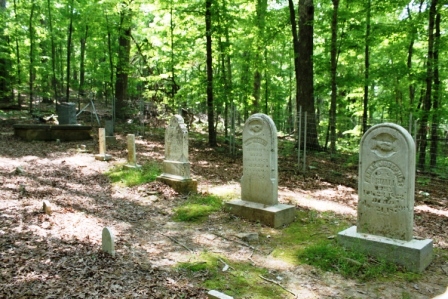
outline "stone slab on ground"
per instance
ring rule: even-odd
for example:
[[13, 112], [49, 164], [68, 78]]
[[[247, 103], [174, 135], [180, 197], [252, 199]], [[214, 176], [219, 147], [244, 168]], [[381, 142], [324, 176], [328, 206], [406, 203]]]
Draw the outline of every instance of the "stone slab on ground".
[[210, 290], [207, 294], [209, 299], [233, 299], [233, 297], [217, 291], [215, 290]]
[[252, 221], [257, 221], [270, 227], [277, 228], [290, 223], [294, 220], [296, 214], [295, 207], [290, 205], [280, 204], [273, 205], [269, 206], [262, 204], [253, 202], [241, 200], [232, 200], [234, 201], [227, 202], [225, 206], [228, 211], [235, 215], [246, 219]]
[[157, 180], [160, 181], [174, 189], [177, 193], [183, 194], [196, 193], [197, 191], [197, 180], [180, 178], [176, 176], [171, 176], [167, 174], [162, 174], [161, 176], [157, 177]]
[[14, 130], [14, 134], [18, 137], [27, 141], [31, 141], [35, 140], [42, 141], [53, 141], [58, 139], [62, 141], [68, 141], [87, 140], [92, 139], [91, 134], [92, 126], [72, 125], [60, 125], [38, 124], [13, 124]]
[[378, 258], [404, 266], [409, 271], [420, 273], [431, 263], [433, 257], [432, 255], [433, 243], [431, 239], [420, 240], [414, 239], [408, 241], [404, 241], [370, 234], [358, 233], [355, 225], [338, 234], [338, 242], [347, 248], [358, 251], [378, 257]]

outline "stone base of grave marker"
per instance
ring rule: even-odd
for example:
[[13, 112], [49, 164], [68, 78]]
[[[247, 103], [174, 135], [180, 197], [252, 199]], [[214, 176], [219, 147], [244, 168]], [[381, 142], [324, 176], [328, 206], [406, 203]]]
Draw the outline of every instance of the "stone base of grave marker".
[[157, 178], [160, 181], [170, 186], [177, 192], [182, 194], [195, 193], [197, 192], [197, 181], [190, 178], [190, 162], [164, 161], [163, 166], [164, 173]]
[[378, 257], [378, 258], [404, 266], [407, 270], [418, 273], [423, 272], [426, 267], [431, 263], [432, 259], [433, 243], [431, 239], [420, 240], [414, 239], [407, 241], [398, 240], [380, 236], [361, 233], [357, 233], [357, 226], [352, 226], [338, 234], [338, 242], [345, 247]]
[[112, 156], [108, 154], [96, 154], [95, 157], [96, 160], [104, 161], [108, 161], [112, 159]]
[[163, 174], [156, 179], [168, 185], [172, 188], [177, 192], [181, 194], [196, 193], [197, 193], [197, 181], [193, 179], [186, 179], [178, 176], [174, 176], [169, 174]]
[[225, 204], [226, 209], [233, 214], [251, 221], [258, 221], [261, 223], [270, 227], [277, 228], [290, 223], [294, 220], [296, 212], [294, 206], [283, 204], [279, 204], [268, 206], [258, 203], [241, 200], [235, 200], [229, 202]]

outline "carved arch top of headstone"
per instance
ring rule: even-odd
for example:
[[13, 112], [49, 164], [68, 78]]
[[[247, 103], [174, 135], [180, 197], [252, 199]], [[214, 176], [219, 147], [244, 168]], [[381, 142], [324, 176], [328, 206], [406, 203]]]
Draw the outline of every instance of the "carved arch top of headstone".
[[401, 126], [391, 123], [384, 123], [371, 127], [361, 139], [359, 161], [359, 188], [358, 217], [357, 232], [366, 233], [407, 241], [412, 240], [413, 227], [415, 176], [415, 143], [410, 134]]

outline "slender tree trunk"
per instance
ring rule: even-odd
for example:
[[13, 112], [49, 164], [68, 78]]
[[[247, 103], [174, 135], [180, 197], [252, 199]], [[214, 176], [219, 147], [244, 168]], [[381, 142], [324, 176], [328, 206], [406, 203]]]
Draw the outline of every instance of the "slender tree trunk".
[[330, 150], [333, 155], [336, 151], [336, 120], [337, 98], [337, 84], [336, 80], [337, 66], [337, 44], [338, 22], [338, 16], [339, 0], [332, 0], [333, 4], [333, 10], [331, 28], [331, 55], [330, 59], [331, 69], [331, 91], [330, 114]]
[[362, 127], [362, 131], [364, 134], [367, 130], [368, 107], [369, 99], [369, 79], [370, 61], [369, 57], [370, 55], [369, 50], [370, 52], [369, 45], [370, 41], [371, 21], [371, 0], [368, 0], [367, 5], [366, 27], [365, 44], [365, 59], [364, 64], [365, 62], [364, 77], [364, 87], [363, 110]]
[[32, 113], [33, 111], [33, 100], [34, 94], [33, 96], [34, 80], [34, 30], [33, 21], [35, 6], [34, 0], [32, 0], [31, 4], [31, 8], [29, 22], [29, 28], [30, 50], [30, 56], [29, 77], [29, 112]]
[[[19, 39], [17, 30], [16, 29], [15, 38], [16, 53], [17, 73], [17, 95], [18, 101], [17, 101], [20, 108], [22, 106], [21, 89], [21, 83], [22, 85], [21, 76], [21, 63], [20, 56]], [[14, 10], [16, 25], [19, 26], [18, 14], [17, 7], [17, 0], [14, 0], [13, 4], [14, 6]]]
[[85, 30], [84, 35], [81, 39], [80, 44], [80, 82], [79, 87], [80, 85], [80, 90], [79, 92], [81, 96], [85, 96], [85, 61], [86, 43], [88, 35], [88, 25], [85, 25]]
[[71, 73], [70, 75], [71, 67], [71, 45], [72, 41], [73, 25], [74, 0], [71, 0], [70, 9], [70, 16], [68, 32], [67, 47], [67, 59], [66, 80], [66, 94], [65, 101], [68, 102], [70, 101], [70, 83]]
[[299, 79], [300, 68], [299, 61], [299, 44], [297, 28], [297, 23], [295, 10], [294, 5], [292, 0], [288, 0], [290, 16], [291, 29], [293, 46], [294, 58], [294, 69], [296, 88], [295, 87], [296, 92], [295, 97], [296, 102], [298, 103], [299, 93], [298, 88], [300, 84]]
[[126, 108], [128, 81], [129, 64], [130, 52], [131, 28], [130, 24], [131, 14], [127, 7], [121, 14], [121, 18], [120, 27], [118, 58], [116, 69], [115, 94], [116, 100], [116, 114], [117, 118], [122, 119], [127, 118]]
[[[53, 89], [55, 99], [59, 98], [59, 94], [58, 83], [56, 76], [56, 59], [57, 61], [56, 52], [56, 48], [54, 38], [53, 26], [52, 21], [52, 15], [51, 4], [50, 0], [47, 1], [48, 11], [48, 16], [49, 20], [48, 21], [50, 34], [51, 44], [51, 51], [52, 55], [51, 59], [52, 65], [52, 87]], [[55, 101], [56, 103], [57, 105], [57, 101]]]
[[440, 83], [439, 68], [439, 57], [440, 39], [441, 33], [440, 28], [441, 16], [438, 12], [435, 19], [435, 26], [434, 49], [434, 63], [433, 65], [434, 69], [433, 73], [434, 75], [433, 98], [433, 110], [431, 132], [430, 160], [430, 168], [433, 169], [436, 167], [437, 161], [438, 137], [438, 127], [440, 119], [439, 104]]
[[297, 99], [297, 107], [302, 106], [302, 111], [307, 113], [307, 142], [306, 146], [310, 149], [316, 150], [320, 150], [320, 146], [318, 142], [317, 128], [315, 112], [314, 95], [314, 82], [313, 59], [313, 39], [314, 29], [313, 25], [314, 19], [314, 7], [313, 0], [299, 0], [299, 65], [299, 85], [298, 87], [299, 95]]
[[[0, 58], [0, 101], [5, 102], [10, 102], [13, 98], [11, 95], [10, 80], [11, 82], [10, 69], [10, 61], [7, 57], [6, 53], [2, 53], [1, 53]], [[2, 22], [0, 26], [0, 51], [2, 52], [6, 52], [6, 49], [8, 49], [8, 37], [4, 30], [4, 24], [7, 21], [3, 21], [6, 16], [6, 0], [0, 0], [0, 21]]]
[[[114, 83], [114, 73], [113, 54], [112, 50], [111, 31], [109, 25], [109, 21], [106, 13], [105, 15], [107, 26], [107, 36], [108, 36], [107, 40], [108, 56], [109, 60], [110, 76], [110, 80], [109, 84], [108, 84], [112, 94], [112, 102], [116, 101], [115, 100]], [[106, 106], [107, 104], [107, 96], [106, 98]], [[107, 91], [106, 89], [106, 93], [107, 95]], [[115, 117], [114, 115], [113, 118]]]
[[431, 108], [432, 85], [434, 77], [434, 34], [436, 11], [437, 4], [437, 0], [431, 0], [429, 12], [428, 31], [428, 48], [426, 82], [426, 92], [423, 100], [422, 109], [422, 115], [419, 130], [418, 136], [419, 142], [419, 151], [418, 164], [419, 168], [424, 169], [425, 167], [427, 140], [428, 121]]
[[213, 147], [217, 146], [216, 133], [214, 126], [214, 110], [213, 87], [213, 79], [212, 56], [212, 4], [213, 0], [206, 0], [205, 20], [206, 26], [206, 54], [207, 76], [207, 107], [208, 119], [209, 141], [209, 146]]

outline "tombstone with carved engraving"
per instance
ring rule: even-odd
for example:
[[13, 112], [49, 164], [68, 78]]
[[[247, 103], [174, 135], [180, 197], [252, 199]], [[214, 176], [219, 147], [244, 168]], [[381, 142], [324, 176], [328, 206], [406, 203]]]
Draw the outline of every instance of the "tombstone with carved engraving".
[[226, 208], [232, 213], [238, 216], [254, 221], [258, 221], [268, 226], [277, 227], [287, 224], [293, 221], [295, 216], [295, 207], [288, 205], [278, 203], [278, 173], [277, 162], [278, 158], [277, 139], [277, 131], [274, 123], [270, 117], [262, 113], [258, 113], [251, 116], [245, 123], [243, 131], [243, 175], [241, 181], [241, 199], [232, 201], [226, 204]]
[[415, 143], [410, 134], [403, 127], [390, 123], [383, 123], [370, 128], [364, 135], [361, 140], [359, 157], [358, 208], [357, 225], [339, 233], [338, 238], [340, 243], [347, 247], [367, 253], [402, 265], [413, 272], [421, 272], [429, 265], [432, 259], [432, 240], [418, 240], [413, 238], [414, 195], [415, 189]]
[[180, 193], [186, 194], [192, 192], [197, 192], [197, 181], [192, 179], [190, 175], [190, 165], [188, 153], [188, 131], [183, 119], [180, 115], [174, 115], [170, 120], [165, 132], [165, 158], [163, 162], [163, 174], [157, 178], [159, 180], [170, 186], [175, 190]]

